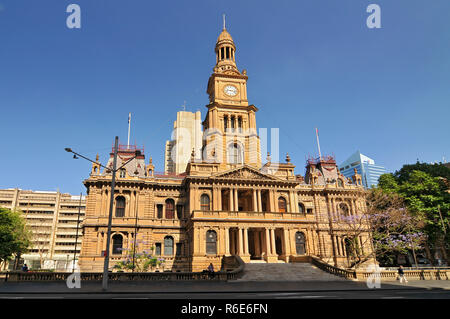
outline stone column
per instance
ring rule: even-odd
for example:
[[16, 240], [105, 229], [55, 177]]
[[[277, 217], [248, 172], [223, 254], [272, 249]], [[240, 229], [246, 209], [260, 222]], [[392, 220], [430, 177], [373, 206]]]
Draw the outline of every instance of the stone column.
[[272, 255], [271, 250], [270, 230], [267, 227], [265, 230], [265, 236], [266, 252], [266, 257], [269, 257], [267, 256]]
[[255, 212], [259, 211], [259, 209], [257, 199], [257, 190], [255, 189], [253, 189], [253, 211]]
[[213, 211], [217, 211], [218, 209], [218, 193], [217, 195], [218, 190], [217, 187], [214, 186], [212, 189], [212, 209]]
[[293, 193], [291, 190], [289, 193], [289, 208], [290, 206], [289, 212], [294, 213], [292, 212], [296, 212]]
[[230, 256], [230, 243], [229, 232], [229, 228], [225, 228], [225, 237], [224, 235], [225, 243], [225, 254], [226, 256]]
[[270, 229], [271, 234], [271, 238], [272, 254], [275, 255], [276, 255], [276, 251], [275, 238], [275, 231], [274, 229]]
[[273, 190], [269, 190], [269, 198], [270, 212], [275, 212], [274, 197], [275, 199], [274, 192]]
[[262, 208], [261, 195], [261, 189], [258, 189], [257, 191], [258, 207], [258, 211], [262, 212]]
[[249, 251], [248, 238], [248, 228], [244, 228], [243, 230], [244, 234], [244, 253], [245, 255], [249, 255]]
[[354, 199], [352, 199], [351, 202], [351, 207], [352, 215], [355, 216], [356, 214], [356, 207]]
[[275, 213], [276, 212], [279, 212], [278, 201], [278, 196], [276, 195], [278, 195], [276, 191], [273, 191], [274, 208]]
[[235, 207], [235, 211], [238, 211], [239, 209], [238, 203], [239, 205], [238, 198], [238, 190], [236, 187], [234, 190], [235, 199], [234, 197]]
[[241, 256], [244, 254], [243, 247], [242, 230], [242, 228], [238, 228], [238, 255]]
[[218, 188], [218, 205], [217, 209], [220, 211], [222, 211], [223, 210], [222, 205], [222, 189], [220, 188]]
[[234, 191], [231, 187], [229, 190], [229, 207], [230, 205], [229, 209], [230, 211], [234, 211], [234, 204], [233, 206], [234, 198]]
[[101, 252], [101, 246], [103, 238], [102, 233], [98, 232], [97, 235], [97, 245], [95, 255], [98, 256]]
[[288, 256], [290, 256], [292, 254], [289, 240], [289, 230], [287, 229], [283, 229], [283, 240], [285, 248], [284, 254], [286, 257], [286, 262], [288, 262]]

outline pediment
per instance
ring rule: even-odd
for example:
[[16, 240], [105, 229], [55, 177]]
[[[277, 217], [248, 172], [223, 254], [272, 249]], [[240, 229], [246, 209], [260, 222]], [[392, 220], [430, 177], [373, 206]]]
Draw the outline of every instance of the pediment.
[[238, 179], [259, 180], [268, 180], [279, 181], [280, 179], [274, 176], [262, 173], [259, 171], [255, 169], [248, 166], [245, 166], [238, 168], [216, 174], [212, 177], [218, 178], [229, 179]]

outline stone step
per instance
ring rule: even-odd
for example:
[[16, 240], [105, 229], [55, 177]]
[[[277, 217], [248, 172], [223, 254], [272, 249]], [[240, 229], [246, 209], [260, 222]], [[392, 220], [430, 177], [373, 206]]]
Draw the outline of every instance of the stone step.
[[336, 276], [330, 274], [321, 270], [315, 266], [309, 263], [248, 263], [245, 265], [244, 274], [236, 281], [346, 281], [346, 279]]

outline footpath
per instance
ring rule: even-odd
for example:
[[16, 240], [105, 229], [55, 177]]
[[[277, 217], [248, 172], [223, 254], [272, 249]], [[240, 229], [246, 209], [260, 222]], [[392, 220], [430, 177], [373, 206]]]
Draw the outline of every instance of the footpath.
[[[122, 294], [143, 293], [151, 294], [170, 293], [186, 294], [205, 293], [223, 293], [272, 292], [303, 292], [326, 291], [364, 291], [371, 290], [365, 282], [343, 281], [293, 281], [289, 282], [285, 281], [234, 281], [226, 282], [204, 281], [148, 281], [142, 282], [136, 281], [122, 282], [110, 281], [108, 285], [108, 293], [118, 293]], [[0, 282], [0, 295], [31, 294], [41, 295], [48, 294], [65, 294], [69, 293], [80, 294], [102, 294], [102, 283], [94, 281], [81, 282], [81, 288], [68, 288], [66, 282]], [[450, 281], [409, 281], [407, 284], [395, 282], [381, 282], [380, 290], [444, 289], [450, 291]]]

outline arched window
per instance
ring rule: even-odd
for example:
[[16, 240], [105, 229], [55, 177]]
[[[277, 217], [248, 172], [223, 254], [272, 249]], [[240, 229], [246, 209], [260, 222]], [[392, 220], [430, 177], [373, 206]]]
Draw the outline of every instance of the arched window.
[[338, 184], [339, 187], [343, 187], [344, 185], [342, 179], [338, 178], [340, 179], [337, 180]]
[[241, 148], [238, 144], [234, 143], [235, 144], [230, 144], [228, 148], [228, 163], [231, 164], [241, 164], [243, 160], [243, 156]]
[[217, 254], [217, 235], [215, 231], [211, 230], [210, 230], [206, 232], [206, 253], [209, 254], [213, 254], [213, 255]]
[[206, 194], [202, 194], [201, 197], [201, 210], [204, 211], [209, 211], [210, 209], [210, 199], [208, 195]]
[[168, 256], [172, 256], [173, 255], [173, 251], [174, 241], [172, 237], [170, 236], [166, 236], [164, 239], [164, 255]]
[[125, 169], [121, 169], [120, 172], [119, 178], [120, 177], [121, 178], [125, 178], [126, 177], [126, 173]]
[[297, 255], [304, 255], [306, 252], [306, 247], [305, 242], [306, 244], [305, 235], [301, 232], [296, 232], [295, 238], [296, 246], [296, 251]]
[[123, 237], [119, 234], [117, 234], [112, 237], [112, 254], [116, 255], [118, 254], [122, 254], [123, 241]]
[[287, 212], [287, 203], [285, 198], [283, 197], [279, 197], [278, 201], [278, 205], [279, 211], [280, 212], [284, 213]]
[[238, 117], [238, 128], [239, 132], [242, 132], [242, 117]]
[[123, 196], [120, 196], [116, 197], [116, 204], [115, 217], [124, 217], [125, 215], [125, 210], [126, 202], [124, 197]]
[[299, 213], [303, 214], [307, 213], [306, 212], [305, 206], [301, 203], [298, 204], [299, 212]]
[[340, 215], [345, 216], [349, 216], [349, 209], [347, 205], [348, 204], [342, 203], [340, 203], [338, 207], [338, 212], [339, 210]]
[[174, 219], [175, 213], [175, 204], [173, 199], [168, 199], [165, 201], [166, 209], [166, 213], [165, 211], [166, 219]]

